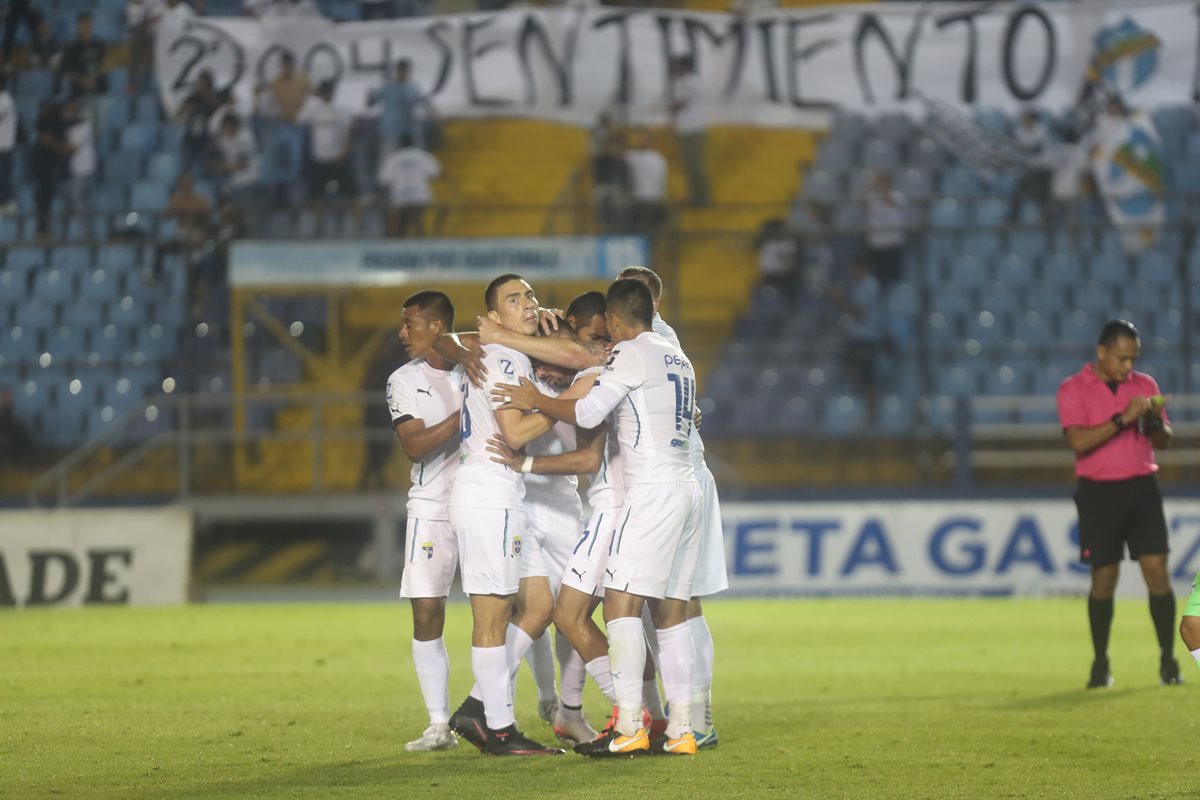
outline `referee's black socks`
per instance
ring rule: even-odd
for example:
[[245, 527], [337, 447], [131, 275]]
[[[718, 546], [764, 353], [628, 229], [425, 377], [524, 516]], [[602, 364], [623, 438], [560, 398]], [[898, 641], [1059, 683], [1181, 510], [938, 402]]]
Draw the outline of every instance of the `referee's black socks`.
[[[1088, 599], [1088, 612], [1095, 655], [1096, 659], [1107, 659], [1107, 652], [1114, 607], [1114, 601], [1112, 597], [1104, 599], [1097, 598], [1089, 594]], [[1153, 595], [1152, 597], [1152, 614], [1153, 610]]]
[[1173, 650], [1176, 632], [1176, 600], [1172, 593], [1161, 595], [1149, 594], [1149, 601], [1150, 614], [1154, 625], [1161, 652], [1164, 657], [1170, 656]]

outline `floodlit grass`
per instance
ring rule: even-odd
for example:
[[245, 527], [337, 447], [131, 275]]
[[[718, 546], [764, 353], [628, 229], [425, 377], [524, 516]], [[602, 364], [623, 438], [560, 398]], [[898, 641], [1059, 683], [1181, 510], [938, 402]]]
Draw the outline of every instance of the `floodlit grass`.
[[[402, 743], [418, 735], [426, 722], [408, 651], [410, 620], [404, 605], [200, 605], [176, 609], [106, 609], [0, 613], [0, 798], [614, 798], [1163, 798], [1195, 797], [1200, 790], [1196, 745], [1200, 719], [1195, 685], [1163, 689], [1157, 682], [1157, 654], [1144, 601], [1119, 603], [1112, 648], [1116, 688], [1098, 692], [1083, 691], [1090, 658], [1083, 601], [714, 601], [708, 609], [718, 652], [714, 710], [723, 743], [693, 759], [659, 758], [596, 762], [572, 755], [538, 759], [487, 759], [466, 745], [451, 753], [406, 754]], [[448, 620], [453, 703], [469, 688], [469, 608], [455, 603]], [[518, 698], [518, 723], [537, 738], [551, 738], [535, 714], [533, 684], [523, 671]], [[606, 715], [602, 697], [589, 686], [588, 712], [597, 723]], [[1200, 672], [1187, 662], [1184, 676], [1200, 684]]]

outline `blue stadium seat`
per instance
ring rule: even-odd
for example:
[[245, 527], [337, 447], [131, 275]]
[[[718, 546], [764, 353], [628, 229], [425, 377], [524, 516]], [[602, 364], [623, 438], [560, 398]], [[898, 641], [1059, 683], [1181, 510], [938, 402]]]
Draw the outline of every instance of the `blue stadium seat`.
[[911, 396], [900, 394], [887, 394], [880, 401], [878, 427], [885, 432], [895, 434], [903, 434], [910, 433], [915, 422], [914, 402]]
[[96, 355], [102, 362], [114, 362], [123, 358], [127, 355], [128, 343], [127, 338], [116, 325], [109, 324], [102, 327], [90, 329], [88, 340], [88, 352]]
[[830, 398], [824, 408], [824, 417], [823, 424], [826, 431], [833, 434], [848, 434], [856, 431], [863, 425], [865, 418], [865, 407], [860, 399], [852, 395], [846, 394]]
[[963, 251], [971, 254], [978, 258], [988, 261], [995, 260], [1001, 253], [1001, 237], [999, 233], [977, 230], [968, 232], [962, 239]]
[[[117, 155], [106, 148], [130, 122], [129, 105], [127, 98], [123, 95], [119, 97], [109, 96], [98, 98], [101, 126], [98, 144], [101, 151], [113, 155]], [[104, 158], [101, 158], [101, 166], [104, 166]]]
[[14, 406], [19, 416], [23, 418], [29, 418], [44, 408], [49, 391], [47, 382], [43, 380], [31, 379], [24, 381], [13, 393]]
[[1018, 340], [1029, 347], [1041, 347], [1053, 343], [1055, 335], [1048, 315], [1037, 310], [1029, 309], [1013, 319], [1013, 332], [1014, 346]]
[[927, 137], [921, 137], [910, 147], [909, 160], [913, 166], [929, 170], [937, 170], [953, 162], [952, 156], [936, 142], [932, 139]]
[[1009, 333], [1006, 314], [998, 314], [988, 310], [983, 310], [967, 317], [967, 323], [965, 335], [986, 347], [1008, 341]]
[[44, 303], [54, 303], [65, 302], [73, 297], [75, 290], [73, 272], [56, 269], [51, 269], [38, 272], [34, 274], [32, 297]]
[[151, 157], [147, 171], [147, 176], [152, 179], [167, 184], [171, 184], [177, 179], [180, 169], [179, 157], [175, 153], [165, 152], [160, 152]]
[[840, 110], [835, 113], [830, 125], [829, 140], [844, 141], [854, 143], [860, 140], [866, 135], [869, 125], [866, 119], [863, 115], [844, 110]]
[[1174, 286], [1179, 282], [1179, 277], [1174, 264], [1169, 256], [1162, 252], [1151, 251], [1139, 255], [1136, 260], [1134, 268], [1134, 274], [1139, 280], [1151, 285], [1167, 287]]
[[965, 254], [946, 263], [947, 270], [943, 278], [964, 289], [979, 289], [987, 283], [989, 278], [989, 269], [986, 261], [972, 254]]
[[41, 247], [25, 246], [9, 248], [5, 256], [5, 265], [10, 268], [28, 271], [39, 268], [48, 263], [45, 249]]
[[69, 325], [62, 325], [48, 335], [46, 342], [46, 349], [52, 356], [56, 363], [82, 361], [86, 354], [86, 332], [82, 327]]
[[120, 285], [119, 276], [114, 272], [102, 268], [98, 268], [85, 274], [80, 281], [80, 292], [82, 297], [91, 301], [106, 302], [116, 300], [120, 293]]
[[1102, 315], [1111, 314], [1113, 309], [1113, 291], [1109, 286], [1092, 282], [1087, 282], [1073, 289], [1072, 294], [1077, 308], [1090, 312]]
[[144, 158], [143, 153], [137, 152], [116, 151], [102, 161], [102, 165], [105, 181], [117, 184], [124, 187], [130, 186], [141, 177]]
[[0, 217], [0, 244], [12, 244], [21, 240], [21, 230], [18, 218], [6, 216], [7, 217]]
[[32, 363], [36, 360], [39, 353], [39, 344], [35, 332], [18, 325], [5, 330], [5, 336], [0, 336], [0, 362], [7, 368], [11, 365], [21, 363]]
[[1109, 286], [1121, 286], [1128, 280], [1129, 276], [1127, 265], [1127, 259], [1122, 251], [1109, 249], [1102, 251], [1092, 258], [1088, 264], [1090, 280]]
[[[15, 89], [17, 95], [43, 99], [49, 97], [53, 91], [55, 79], [54, 73], [48, 69], [32, 68], [19, 71], [16, 75], [17, 77]], [[32, 118], [27, 123], [32, 127]]]
[[134, 210], [141, 211], [161, 212], [166, 207], [170, 192], [170, 186], [164, 181], [138, 181], [133, 187], [130, 204]]
[[127, 274], [133, 272], [139, 265], [139, 249], [137, 245], [121, 243], [109, 243], [99, 248], [97, 254], [97, 266], [117, 274]]
[[[148, 361], [160, 361], [174, 356], [177, 348], [175, 337], [168, 333], [161, 324], [156, 323], [138, 331], [135, 348], [135, 352], [141, 352]], [[267, 375], [273, 378], [277, 376]]]
[[800, 395], [789, 397], [779, 411], [778, 422], [781, 433], [797, 436], [811, 435], [817, 424], [816, 402], [812, 399]]
[[1065, 251], [1057, 251], [1043, 264], [1042, 277], [1043, 281], [1049, 286], [1059, 288], [1067, 288], [1078, 284], [1083, 280], [1082, 267], [1083, 255], [1077, 252]]
[[46, 331], [56, 322], [56, 308], [53, 304], [41, 301], [35, 297], [17, 307], [14, 321], [28, 332]]
[[886, 303], [890, 316], [912, 318], [920, 311], [920, 299], [914, 286], [906, 282], [898, 282], [889, 287], [886, 294]]
[[1029, 260], [1033, 260], [1042, 256], [1049, 248], [1046, 236], [1039, 230], [1018, 229], [1013, 231], [1009, 234], [1007, 246], [1008, 250]]
[[1096, 319], [1101, 315], [1095, 312], [1089, 313], [1078, 309], [1063, 316], [1059, 321], [1060, 339], [1064, 344], [1083, 348], [1089, 345], [1094, 345], [1099, 329]]
[[64, 245], [53, 248], [50, 252], [50, 262], [53, 267], [65, 271], [80, 273], [91, 266], [91, 248], [87, 246], [75, 245]]
[[1033, 283], [1033, 267], [1030, 259], [1020, 254], [1014, 252], [1006, 255], [1001, 258], [996, 275], [997, 281], [1011, 288], [1020, 288]]
[[154, 91], [140, 93], [136, 98], [134, 119], [139, 123], [157, 125], [163, 120], [163, 114], [160, 99]]
[[947, 314], [956, 313], [963, 314], [971, 310], [975, 305], [974, 299], [970, 293], [956, 284], [946, 283], [934, 287], [930, 300], [930, 309]]
[[816, 161], [816, 165], [824, 170], [837, 173], [848, 170], [854, 162], [855, 142], [841, 140], [830, 137], [821, 144], [818, 150]]
[[947, 195], [969, 197], [980, 193], [982, 187], [976, 175], [967, 168], [959, 166], [950, 168], [942, 174], [941, 187], [941, 192]]
[[881, 139], [872, 139], [867, 142], [863, 148], [861, 159], [862, 165], [871, 170], [883, 170], [888, 171], [893, 170], [900, 166], [900, 158], [896, 145], [889, 141]]
[[143, 154], [147, 154], [154, 150], [157, 143], [157, 126], [140, 123], [133, 123], [121, 130], [120, 145], [122, 150]]
[[974, 212], [974, 222], [979, 225], [988, 226], [998, 226], [1004, 224], [1007, 218], [1008, 204], [1003, 198], [995, 197], [988, 197], [975, 203]]
[[965, 221], [965, 213], [961, 202], [952, 197], [944, 197], [935, 203], [932, 210], [930, 220], [935, 227], [961, 227]]
[[93, 187], [92, 196], [92, 202], [95, 209], [101, 212], [123, 212], [128, 209], [127, 190], [124, 185], [102, 183]]
[[897, 182], [897, 188], [903, 193], [911, 198], [919, 199], [928, 197], [932, 192], [932, 182], [928, 173], [914, 167], [909, 167], [901, 172]]
[[831, 200], [837, 197], [840, 192], [836, 181], [828, 171], [821, 169], [810, 170], [804, 182], [803, 191], [805, 196], [816, 199]]

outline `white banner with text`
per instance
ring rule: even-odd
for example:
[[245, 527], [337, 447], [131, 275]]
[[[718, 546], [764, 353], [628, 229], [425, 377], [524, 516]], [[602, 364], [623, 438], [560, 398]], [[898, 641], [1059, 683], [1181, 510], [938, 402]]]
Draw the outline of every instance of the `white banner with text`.
[[[1079, 562], [1077, 514], [1071, 500], [1058, 501], [963, 501], [749, 504], [722, 504], [731, 592], [822, 595], [857, 594], [990, 595], [994, 596], [1084, 594], [1089, 588], [1089, 569]], [[1171, 546], [1170, 567], [1177, 594], [1185, 595], [1200, 565], [1200, 501], [1167, 500], [1165, 505]], [[1124, 596], [1145, 596], [1146, 589], [1136, 564], [1125, 567], [1118, 592]]]
[[219, 90], [230, 86], [244, 108], [252, 108], [255, 89], [274, 78], [283, 52], [294, 53], [299, 68], [314, 81], [336, 80], [335, 103], [360, 114], [399, 58], [412, 62], [412, 78], [443, 117], [526, 116], [590, 126], [604, 108], [622, 107], [635, 124], [662, 124], [669, 120], [669, 62], [676, 56], [690, 56], [701, 79], [703, 116], [712, 124], [799, 126], [823, 124], [829, 109], [884, 110], [910, 106], [922, 95], [966, 107], [986, 106], [1012, 111], [1030, 105], [1061, 111], [1073, 106], [1089, 74], [1104, 81], [1137, 107], [1190, 103], [1197, 94], [1199, 19], [1192, 1], [1146, 0], [1137, 3], [1093, 0], [1070, 3], [902, 3], [814, 6], [792, 9], [757, 8], [745, 15], [576, 5], [388, 21], [338, 23], [325, 19], [198, 18], [179, 24], [164, 22], [156, 41], [156, 71], [164, 103], [174, 115], [201, 71], [210, 71]]
[[193, 526], [191, 511], [180, 508], [156, 509], [97, 509], [0, 512], [0, 608], [96, 605], [179, 605], [187, 601]]

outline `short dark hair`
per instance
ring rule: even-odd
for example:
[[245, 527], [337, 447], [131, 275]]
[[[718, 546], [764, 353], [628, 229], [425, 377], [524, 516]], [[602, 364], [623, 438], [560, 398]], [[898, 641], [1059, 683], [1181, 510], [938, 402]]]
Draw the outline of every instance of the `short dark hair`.
[[397, 60], [395, 64], [395, 69], [398, 70], [402, 69], [407, 70], [411, 70], [411, 60], [408, 58], [402, 58]]
[[1103, 327], [1098, 340], [1098, 344], [1105, 347], [1112, 347], [1116, 342], [1118, 338], [1125, 337], [1136, 342], [1140, 341], [1140, 335], [1133, 323], [1123, 319], [1109, 320]]
[[567, 318], [574, 317], [581, 325], [589, 322], [597, 315], [603, 316], [606, 309], [606, 299], [604, 294], [598, 291], [588, 291], [573, 299], [566, 310]]
[[400, 135], [399, 140], [399, 148], [411, 148], [414, 144], [414, 139], [411, 133], [406, 132]]
[[435, 290], [422, 290], [412, 295], [404, 301], [403, 308], [418, 307], [423, 311], [429, 314], [435, 319], [441, 320], [446, 326], [448, 330], [453, 330], [454, 320], [454, 309], [451, 301], [445, 293]]
[[524, 280], [522, 276], [514, 273], [507, 273], [499, 276], [492, 280], [488, 285], [485, 291], [485, 304], [488, 311], [496, 310], [497, 306], [499, 287], [505, 283], [514, 280]]
[[236, 129], [241, 127], [241, 119], [236, 113], [228, 112], [221, 118], [221, 126], [228, 125]]
[[622, 270], [618, 277], [620, 279], [634, 279], [640, 281], [649, 289], [652, 299], [656, 300], [660, 298], [662, 290], [662, 281], [659, 275], [649, 268], [638, 266], [631, 266]]
[[626, 321], [639, 324], [648, 329], [653, 326], [653, 304], [650, 289], [640, 280], [633, 278], [625, 278], [614, 281], [609, 288], [606, 299], [606, 310]]

